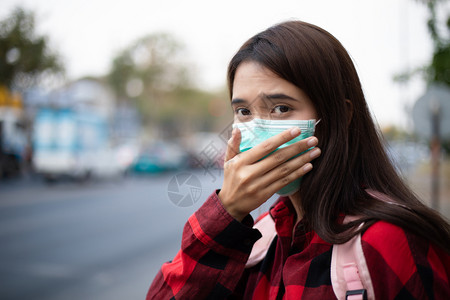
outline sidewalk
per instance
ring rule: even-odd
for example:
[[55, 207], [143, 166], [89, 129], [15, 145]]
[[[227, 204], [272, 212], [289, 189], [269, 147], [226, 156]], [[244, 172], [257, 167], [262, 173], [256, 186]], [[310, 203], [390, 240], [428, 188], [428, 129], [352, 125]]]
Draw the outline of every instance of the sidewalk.
[[[431, 167], [429, 162], [422, 162], [416, 169], [406, 176], [406, 180], [409, 185], [418, 196], [429, 206], [431, 206]], [[440, 168], [440, 172], [439, 185], [440, 190], [438, 202], [438, 209], [446, 218], [450, 220], [450, 158], [441, 162]]]

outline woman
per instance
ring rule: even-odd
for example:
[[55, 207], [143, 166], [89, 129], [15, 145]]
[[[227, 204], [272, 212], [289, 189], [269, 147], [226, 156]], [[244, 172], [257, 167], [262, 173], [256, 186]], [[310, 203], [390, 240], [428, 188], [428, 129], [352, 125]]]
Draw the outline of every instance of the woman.
[[[281, 149], [277, 149], [300, 134], [294, 127], [272, 137], [244, 152], [239, 151], [242, 135], [240, 129], [234, 129], [228, 145], [224, 168], [223, 188], [213, 193], [199, 210], [189, 218], [183, 233], [182, 248], [173, 261], [163, 265], [150, 288], [146, 299], [335, 299], [330, 279], [330, 263], [333, 244], [342, 244], [359, 233], [376, 299], [450, 299], [450, 226], [439, 215], [422, 204], [402, 181], [388, 159], [368, 109], [355, 68], [347, 52], [335, 38], [323, 29], [301, 21], [289, 21], [270, 28], [249, 39], [231, 60], [228, 71], [228, 82], [236, 124], [257, 119], [270, 120], [319, 120], [315, 136], [303, 139]], [[278, 200], [270, 209], [270, 217], [274, 220], [277, 234], [262, 260], [252, 266], [246, 265], [254, 243], [262, 236], [257, 229], [252, 229], [253, 221], [249, 213], [262, 204], [277, 191], [300, 177], [301, 181], [298, 191]], [[357, 216], [357, 220], [346, 224], [342, 218], [347, 215]]]

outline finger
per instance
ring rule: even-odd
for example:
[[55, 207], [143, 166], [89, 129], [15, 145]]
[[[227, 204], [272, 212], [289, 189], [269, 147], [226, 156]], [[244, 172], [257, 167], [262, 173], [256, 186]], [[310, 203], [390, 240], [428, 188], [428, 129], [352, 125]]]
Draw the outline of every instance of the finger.
[[258, 145], [249, 150], [245, 152], [245, 155], [243, 155], [243, 160], [244, 158], [248, 164], [253, 163], [261, 159], [275, 150], [280, 146], [289, 141], [300, 135], [301, 131], [298, 127], [293, 127], [282, 132], [264, 141]]
[[306, 163], [302, 168], [298, 169], [297, 169], [288, 175], [278, 179], [270, 184], [267, 185], [267, 190], [272, 192], [273, 193], [280, 190], [281, 189], [290, 183], [299, 178], [304, 176], [305, 175], [313, 169], [313, 165], [310, 163]]
[[297, 142], [284, 148], [278, 150], [263, 160], [262, 160], [257, 163], [261, 169], [268, 171], [285, 162], [291, 159], [295, 156], [306, 151], [311, 148], [317, 146], [319, 140], [315, 137], [310, 137], [303, 140]]
[[313, 169], [313, 165], [309, 162], [321, 155], [321, 152], [319, 148], [316, 148], [295, 158], [291, 160], [286, 162], [270, 171], [265, 177], [266, 182], [264, 182], [268, 189], [275, 192], [279, 190], [296, 179], [305, 175]]
[[227, 146], [225, 158], [224, 162], [228, 161], [234, 157], [239, 153], [239, 149], [241, 138], [241, 133], [239, 129], [235, 127], [232, 131], [232, 135], [227, 144]]
[[277, 181], [281, 181], [288, 180], [289, 182], [294, 180], [299, 177], [309, 172], [312, 167], [311, 161], [321, 155], [321, 150], [317, 147], [312, 150], [308, 152], [294, 158], [278, 166], [267, 172], [264, 176], [259, 177], [264, 178], [264, 182], [262, 182], [262, 185], [268, 186], [272, 184]]

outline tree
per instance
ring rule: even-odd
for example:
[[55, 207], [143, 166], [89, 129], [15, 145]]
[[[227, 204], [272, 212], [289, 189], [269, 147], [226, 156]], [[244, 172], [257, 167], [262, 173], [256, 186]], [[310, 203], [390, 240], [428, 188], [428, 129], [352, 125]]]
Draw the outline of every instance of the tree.
[[425, 78], [428, 84], [437, 83], [442, 83], [450, 87], [450, 16], [447, 16], [446, 24], [440, 24], [436, 13], [440, 0], [418, 0], [427, 5], [429, 13], [429, 18], [427, 22], [427, 26], [433, 42], [433, 55], [430, 64], [426, 66], [420, 67], [413, 71], [400, 74], [395, 77], [395, 80], [401, 82], [406, 82], [413, 76], [417, 74], [422, 74]]
[[15, 8], [10, 15], [0, 22], [0, 85], [4, 85], [11, 90], [22, 90], [35, 84], [43, 76], [63, 72], [63, 66], [57, 55], [52, 52], [49, 48], [46, 36], [37, 35], [35, 31], [35, 17], [33, 13], [20, 8]]
[[210, 114], [208, 110], [211, 101], [219, 96], [212, 93], [195, 88], [190, 78], [194, 78], [193, 69], [188, 63], [183, 45], [167, 33], [154, 33], [141, 38], [123, 50], [113, 59], [111, 70], [107, 78], [119, 101], [126, 102], [132, 105], [136, 105], [148, 130], [150, 128], [163, 138], [183, 135], [198, 130], [210, 130], [216, 126], [219, 119]]
[[447, 17], [446, 27], [447, 31], [447, 36], [438, 30], [438, 22], [436, 12], [437, 0], [428, 0], [426, 1], [430, 14], [428, 24], [428, 28], [434, 43], [434, 51], [432, 60], [430, 66], [428, 67], [429, 75], [429, 82], [443, 83], [450, 87], [450, 40], [449, 36], [450, 30], [450, 16]]
[[126, 99], [137, 98], [143, 94], [150, 92], [168, 91], [180, 85], [187, 84], [186, 71], [185, 67], [180, 59], [184, 50], [181, 44], [174, 39], [171, 35], [163, 33], [159, 33], [146, 36], [138, 40], [130, 46], [126, 48], [113, 59], [111, 71], [108, 76], [109, 81], [119, 98]]

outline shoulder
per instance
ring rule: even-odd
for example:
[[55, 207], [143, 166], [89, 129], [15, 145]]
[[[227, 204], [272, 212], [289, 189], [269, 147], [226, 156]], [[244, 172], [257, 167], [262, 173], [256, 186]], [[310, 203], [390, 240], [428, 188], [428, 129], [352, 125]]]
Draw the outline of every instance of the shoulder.
[[363, 234], [361, 238], [364, 253], [368, 262], [368, 266], [372, 262], [381, 267], [380, 263], [388, 268], [393, 270], [398, 275], [405, 273], [410, 273], [415, 271], [415, 262], [410, 248], [408, 236], [403, 229], [395, 225], [380, 220], [368, 228]]
[[428, 258], [432, 256], [432, 252], [438, 252], [445, 257], [450, 257], [443, 250], [431, 244], [428, 240], [408, 231], [396, 225], [383, 221], [378, 221], [371, 226], [362, 234], [361, 241], [366, 248], [371, 248], [387, 259], [394, 260], [399, 259], [404, 260], [411, 256], [425, 255]]
[[395, 248], [396, 252], [401, 251], [406, 251], [407, 249], [408, 241], [406, 233], [403, 229], [397, 226], [387, 222], [383, 221], [378, 221], [371, 226], [363, 233], [362, 237], [362, 241], [368, 244], [381, 252], [390, 251]]
[[[419, 286], [423, 286], [427, 294], [438, 285], [442, 286], [446, 286], [448, 291], [450, 260], [450, 256], [441, 249], [433, 246], [427, 240], [405, 230], [398, 226], [383, 221], [379, 221], [368, 228], [363, 234], [361, 238], [362, 246], [369, 270], [375, 282], [380, 281], [393, 288], [397, 285], [395, 289], [403, 287], [415, 294]], [[431, 282], [430, 277], [433, 278], [434, 283]]]

